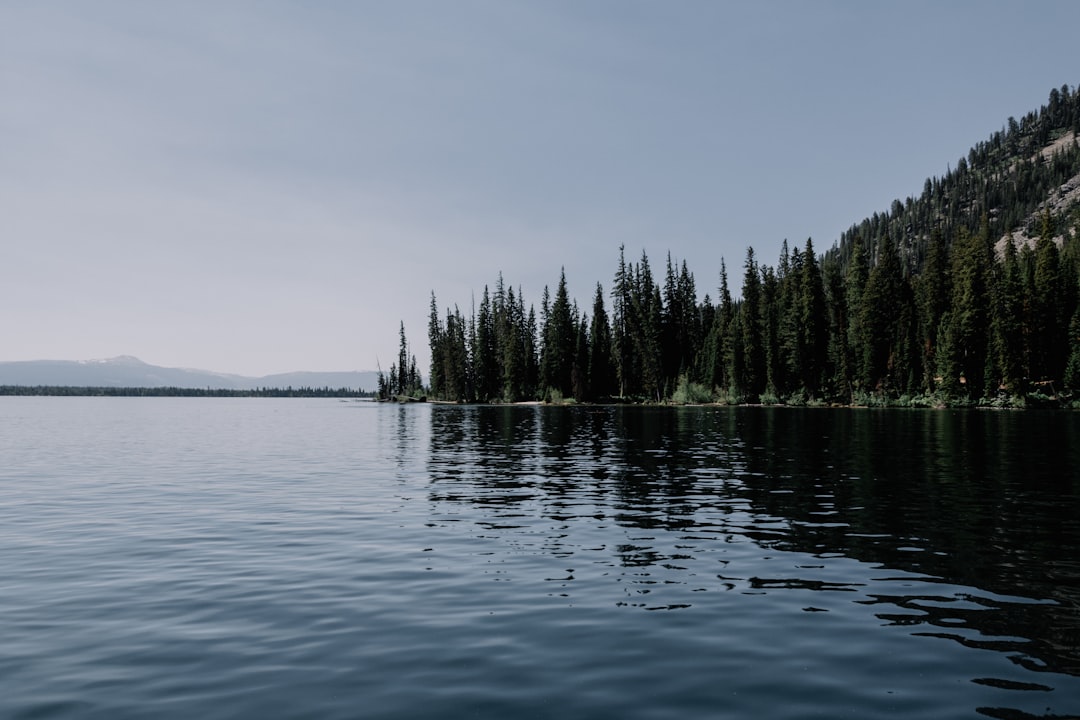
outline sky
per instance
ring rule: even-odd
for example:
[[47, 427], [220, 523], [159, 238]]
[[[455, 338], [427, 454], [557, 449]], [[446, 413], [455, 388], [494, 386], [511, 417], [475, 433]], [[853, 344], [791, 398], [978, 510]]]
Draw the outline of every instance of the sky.
[[926, 178], [942, 175], [977, 142], [1046, 102], [1050, 89], [1080, 83], [1080, 2], [1060, 1], [761, 2], [597, 0], [194, 1], [171, 3], [132, 0], [0, 2], [0, 361], [44, 359], [87, 360], [132, 354], [149, 363], [258, 376], [277, 372], [387, 369], [396, 356], [401, 322], [422, 370], [428, 366], [427, 323], [432, 291], [441, 309], [457, 305], [465, 314], [500, 275], [538, 309], [545, 285], [555, 290], [562, 268], [581, 309], [590, 310], [598, 281], [608, 293], [622, 245], [629, 261], [647, 254], [655, 274], [662, 274], [668, 253], [693, 272], [699, 293], [715, 296], [722, 260], [737, 293], [748, 246], [764, 264], [776, 264], [782, 241], [825, 251], [849, 226], [921, 190]]

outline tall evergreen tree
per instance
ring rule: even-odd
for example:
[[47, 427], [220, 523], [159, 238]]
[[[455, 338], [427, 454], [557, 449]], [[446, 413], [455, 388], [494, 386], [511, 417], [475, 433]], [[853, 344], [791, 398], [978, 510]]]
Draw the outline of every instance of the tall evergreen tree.
[[845, 279], [845, 288], [847, 315], [849, 324], [847, 333], [848, 343], [848, 360], [846, 364], [852, 371], [845, 379], [848, 385], [865, 391], [872, 390], [873, 386], [868, 384], [864, 373], [865, 337], [863, 326], [863, 298], [869, 274], [869, 266], [863, 241], [860, 236], [855, 236], [851, 244], [851, 255]]
[[501, 380], [501, 394], [504, 400], [512, 403], [526, 398], [524, 383], [526, 364], [526, 347], [524, 341], [524, 318], [521, 306], [512, 288], [504, 291], [501, 287], [502, 282], [500, 277], [500, 286], [496, 296], [503, 295], [502, 309], [498, 314], [498, 332], [501, 358], [502, 375]]
[[783, 331], [788, 328], [784, 312], [784, 295], [781, 279], [773, 268], [763, 266], [760, 270], [761, 278], [761, 290], [762, 338], [765, 362], [765, 392], [774, 396], [781, 397], [789, 394], [788, 375], [788, 359], [783, 341]]
[[1013, 239], [1010, 235], [1005, 242], [1003, 259], [996, 271], [998, 276], [994, 288], [991, 306], [991, 355], [995, 356], [997, 375], [986, 377], [992, 388], [994, 384], [1002, 385], [1010, 395], [1019, 396], [1025, 392], [1023, 350], [1024, 345], [1023, 330], [1023, 318], [1024, 314], [1021, 273], [1017, 251]]
[[[537, 345], [538, 327], [535, 309], [531, 304], [525, 323], [525, 328], [522, 339], [525, 350], [525, 377], [523, 385], [523, 397], [538, 398], [540, 393], [539, 362]], [[519, 298], [521, 293], [519, 288]]]
[[394, 392], [399, 395], [407, 395], [413, 389], [408, 386], [408, 376], [407, 371], [409, 359], [408, 344], [403, 323], [401, 321], [399, 331], [399, 352], [397, 366], [397, 383]]
[[474, 342], [472, 352], [475, 378], [476, 396], [482, 401], [489, 401], [497, 398], [500, 393], [502, 376], [497, 349], [495, 315], [487, 286], [485, 284], [478, 313], [475, 322]]
[[654, 401], [662, 398], [665, 388], [662, 363], [662, 320], [663, 306], [659, 286], [654, 283], [647, 255], [643, 251], [641, 261], [633, 267], [628, 311], [627, 334], [631, 349], [633, 375], [624, 387], [629, 394], [643, 394]]
[[800, 366], [801, 336], [799, 304], [802, 292], [802, 253], [797, 249], [791, 254], [786, 240], [783, 242], [779, 265], [779, 289], [776, 301], [778, 308], [775, 313], [779, 319], [777, 335], [776, 379], [777, 393], [781, 395], [788, 395], [795, 391], [799, 385], [801, 370]]
[[971, 400], [982, 398], [985, 385], [984, 377], [989, 327], [989, 297], [987, 280], [990, 258], [990, 249], [987, 236], [983, 233], [972, 235], [961, 227], [954, 245], [952, 259], [952, 270], [953, 288], [951, 310], [953, 352], [956, 354], [953, 363], [961, 371], [966, 393]]
[[633, 280], [631, 272], [625, 260], [625, 247], [620, 245], [618, 265], [612, 291], [613, 314], [612, 343], [619, 387], [618, 395], [626, 397], [637, 383], [637, 376], [633, 342], [631, 338]]
[[731, 356], [731, 328], [735, 311], [735, 306], [729, 288], [725, 262], [721, 258], [719, 295], [718, 304], [712, 313], [712, 319], [707, 331], [700, 363], [702, 367], [700, 374], [702, 382], [714, 391], [728, 392], [732, 390], [730, 374]]
[[736, 380], [742, 393], [752, 402], [757, 402], [765, 388], [765, 360], [762, 329], [761, 282], [753, 248], [748, 248], [744, 269], [743, 297], [741, 306], [740, 339], [741, 350], [740, 375]]
[[852, 394], [849, 344], [847, 334], [849, 324], [844, 282], [838, 259], [827, 257], [822, 266], [823, 282], [825, 287], [829, 324], [827, 363], [827, 381], [826, 394], [842, 402], [849, 403], [853, 400]]
[[554, 301], [552, 302], [544, 324], [541, 366], [541, 378], [546, 393], [549, 389], [569, 398], [573, 392], [571, 375], [576, 341], [576, 330], [566, 283], [565, 270], [562, 270]]
[[925, 391], [930, 392], [936, 390], [937, 363], [935, 355], [937, 336], [944, 315], [948, 310], [951, 294], [947, 245], [940, 231], [936, 228], [931, 235], [927, 257], [916, 284], [916, 292], [919, 309], [919, 323], [921, 342], [922, 386]]
[[439, 316], [439, 312], [434, 291], [432, 291], [431, 296], [428, 331], [429, 345], [431, 356], [431, 363], [429, 377], [430, 391], [434, 397], [442, 398], [446, 396], [446, 390], [444, 370], [445, 360], [443, 356], [445, 351], [444, 342], [444, 330]]
[[819, 396], [826, 365], [828, 346], [828, 329], [824, 285], [818, 263], [814, 251], [812, 241], [808, 239], [802, 254], [801, 271], [801, 280], [799, 284], [799, 295], [797, 301], [799, 378], [802, 386], [811, 397]]
[[1071, 319], [1068, 334], [1069, 355], [1067, 360], [1064, 379], [1064, 386], [1075, 393], [1080, 390], [1080, 305], [1078, 305]]
[[583, 314], [579, 319], [575, 317], [575, 346], [571, 370], [571, 390], [574, 398], [580, 401], [591, 401], [595, 398], [589, 380], [589, 359], [590, 349], [588, 339], [588, 317]]
[[1061, 271], [1060, 254], [1057, 246], [1053, 239], [1053, 226], [1048, 209], [1043, 216], [1041, 233], [1036, 243], [1033, 283], [1032, 310], [1033, 323], [1032, 334], [1032, 375], [1034, 380], [1052, 383], [1063, 378], [1068, 352], [1066, 345], [1066, 330], [1069, 319], [1066, 306], [1066, 300], [1069, 293]]
[[895, 391], [896, 379], [890, 376], [892, 354], [896, 348], [897, 330], [897, 300], [901, 295], [900, 286], [903, 281], [901, 269], [895, 246], [889, 239], [884, 238], [879, 245], [877, 262], [870, 272], [861, 298], [860, 319], [860, 341], [862, 353], [861, 385], [869, 391], [878, 390], [888, 392]]
[[615, 381], [616, 377], [612, 352], [612, 332], [604, 305], [603, 287], [597, 283], [592, 312], [592, 316], [589, 334], [588, 383], [594, 398], [608, 398], [616, 391]]

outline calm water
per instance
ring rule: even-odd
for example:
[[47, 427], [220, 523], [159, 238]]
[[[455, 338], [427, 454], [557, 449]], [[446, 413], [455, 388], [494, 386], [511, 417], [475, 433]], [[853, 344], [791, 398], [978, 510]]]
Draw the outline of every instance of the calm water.
[[89, 398], [0, 398], [0, 718], [238, 718], [1012, 718], [1080, 716], [1080, 428], [1073, 414], [696, 408], [400, 407], [328, 400]]

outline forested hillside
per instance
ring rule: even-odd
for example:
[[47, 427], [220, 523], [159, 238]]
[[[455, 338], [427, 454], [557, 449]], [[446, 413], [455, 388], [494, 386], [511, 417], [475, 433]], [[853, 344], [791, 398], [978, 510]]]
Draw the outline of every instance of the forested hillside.
[[[699, 297], [692, 272], [669, 256], [658, 278], [646, 254], [630, 262], [621, 247], [609, 295], [598, 282], [591, 304], [583, 308], [567, 295], [565, 275], [560, 277], [553, 296], [545, 287], [539, 313], [499, 275], [492, 290], [485, 286], [478, 308], [466, 318], [457, 307], [441, 311], [433, 292], [428, 331], [432, 360], [428, 392], [431, 397], [459, 402], [530, 400], [815, 403], [923, 405], [1069, 403], [1080, 388], [1080, 144], [1080, 92], [1067, 86], [1051, 91], [1047, 105], [1007, 124], [975, 148], [942, 178], [928, 178], [922, 192], [853, 226], [822, 256], [808, 239], [802, 247], [783, 245], [776, 268], [760, 264], [750, 247], [741, 265], [741, 294], [734, 300], [723, 265], [716, 297]], [[382, 394], [421, 394], [414, 359], [405, 372], [394, 366]], [[408, 364], [407, 343], [402, 330], [399, 367]]]

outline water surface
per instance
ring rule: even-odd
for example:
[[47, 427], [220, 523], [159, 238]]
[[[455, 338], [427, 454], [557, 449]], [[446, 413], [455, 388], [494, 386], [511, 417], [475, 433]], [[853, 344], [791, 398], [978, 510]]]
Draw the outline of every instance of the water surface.
[[1066, 717], [1080, 715], [1080, 489], [1074, 414], [721, 408], [607, 408], [398, 406], [336, 400], [147, 398], [1, 398], [0, 408], [0, 717], [737, 718]]

